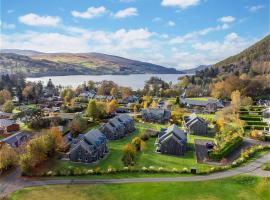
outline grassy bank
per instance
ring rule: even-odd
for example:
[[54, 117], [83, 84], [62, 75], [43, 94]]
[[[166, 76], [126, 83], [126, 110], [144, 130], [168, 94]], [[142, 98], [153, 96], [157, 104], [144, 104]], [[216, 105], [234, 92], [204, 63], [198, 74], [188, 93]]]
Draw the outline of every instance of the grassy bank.
[[161, 200], [165, 199], [176, 200], [187, 200], [192, 199], [201, 200], [205, 199], [212, 200], [232, 200], [230, 199], [239, 200], [268, 200], [270, 197], [270, 184], [269, 180], [261, 178], [245, 176], [239, 176], [230, 178], [212, 181], [198, 182], [159, 183], [148, 183], [126, 184], [96, 185], [63, 185], [35, 187], [28, 188], [15, 192], [7, 200], [44, 200], [59, 199], [70, 200], [74, 199], [79, 200], [132, 200], [139, 200], [143, 199], [152, 200]]

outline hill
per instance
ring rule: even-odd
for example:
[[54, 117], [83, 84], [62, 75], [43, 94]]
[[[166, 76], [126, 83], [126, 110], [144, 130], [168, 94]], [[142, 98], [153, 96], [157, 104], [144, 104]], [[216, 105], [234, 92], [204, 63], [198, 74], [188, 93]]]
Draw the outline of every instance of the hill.
[[37, 76], [60, 75], [75, 75], [79, 74], [92, 75], [119, 74], [180, 74], [181, 72], [173, 68], [167, 68], [162, 66], [149, 63], [124, 58], [116, 56], [97, 53], [43, 53], [34, 51], [22, 50], [10, 50], [12, 49], [5, 50], [5, 49], [1, 51], [0, 58], [0, 70], [6, 73], [17, 72], [25, 73], [29, 76]]
[[204, 70], [205, 69], [211, 67], [211, 65], [200, 65], [197, 67], [185, 70], [182, 70], [183, 73], [188, 74], [194, 74], [198, 71]]

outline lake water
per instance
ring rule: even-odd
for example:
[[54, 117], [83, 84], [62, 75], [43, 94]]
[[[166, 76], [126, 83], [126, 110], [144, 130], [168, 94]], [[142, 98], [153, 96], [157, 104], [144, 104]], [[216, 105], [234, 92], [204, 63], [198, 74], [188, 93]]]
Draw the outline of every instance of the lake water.
[[34, 82], [41, 81], [45, 84], [47, 83], [49, 79], [52, 79], [52, 82], [56, 85], [58, 85], [76, 87], [81, 84], [90, 80], [91, 80], [95, 82], [99, 82], [103, 80], [110, 80], [121, 86], [131, 87], [131, 88], [135, 90], [143, 88], [146, 80], [147, 80], [151, 77], [154, 76], [158, 77], [167, 82], [171, 82], [170, 81], [174, 84], [178, 82], [177, 78], [186, 75], [184, 74], [133, 74], [131, 75], [81, 75], [59, 76], [42, 77], [36, 78], [27, 78], [27, 81], [32, 81]]

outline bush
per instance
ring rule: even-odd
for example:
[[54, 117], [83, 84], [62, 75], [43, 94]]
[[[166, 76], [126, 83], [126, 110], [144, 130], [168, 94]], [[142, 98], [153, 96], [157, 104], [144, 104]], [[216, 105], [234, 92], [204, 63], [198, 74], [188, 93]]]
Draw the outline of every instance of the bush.
[[220, 149], [216, 151], [215, 150], [210, 153], [210, 158], [214, 160], [219, 160], [225, 157], [230, 154], [233, 150], [242, 144], [243, 138], [239, 136], [238, 136], [234, 138], [230, 141], [223, 145], [223, 148]]
[[150, 137], [150, 136], [149, 132], [144, 132], [142, 133], [138, 136], [142, 139], [140, 140], [147, 141]]

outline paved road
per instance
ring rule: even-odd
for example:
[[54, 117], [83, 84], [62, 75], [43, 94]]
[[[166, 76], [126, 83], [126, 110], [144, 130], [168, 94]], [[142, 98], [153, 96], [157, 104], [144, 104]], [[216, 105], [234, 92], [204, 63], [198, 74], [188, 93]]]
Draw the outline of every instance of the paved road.
[[261, 170], [260, 168], [262, 164], [270, 160], [270, 153], [269, 153], [257, 159], [245, 166], [237, 168], [232, 169], [227, 171], [215, 173], [208, 175], [193, 176], [183, 177], [173, 177], [151, 178], [136, 178], [114, 179], [104, 179], [100, 180], [90, 179], [65, 179], [61, 180], [51, 179], [40, 179], [36, 180], [30, 179], [25, 179], [20, 177], [20, 172], [18, 169], [4, 177], [0, 178], [0, 199], [11, 193], [17, 190], [27, 187], [48, 185], [71, 184], [111, 184], [134, 183], [140, 183], [163, 182], [185, 182], [200, 181], [204, 181], [224, 178], [242, 174], [246, 174], [259, 176], [266, 177], [270, 177], [270, 172]]

